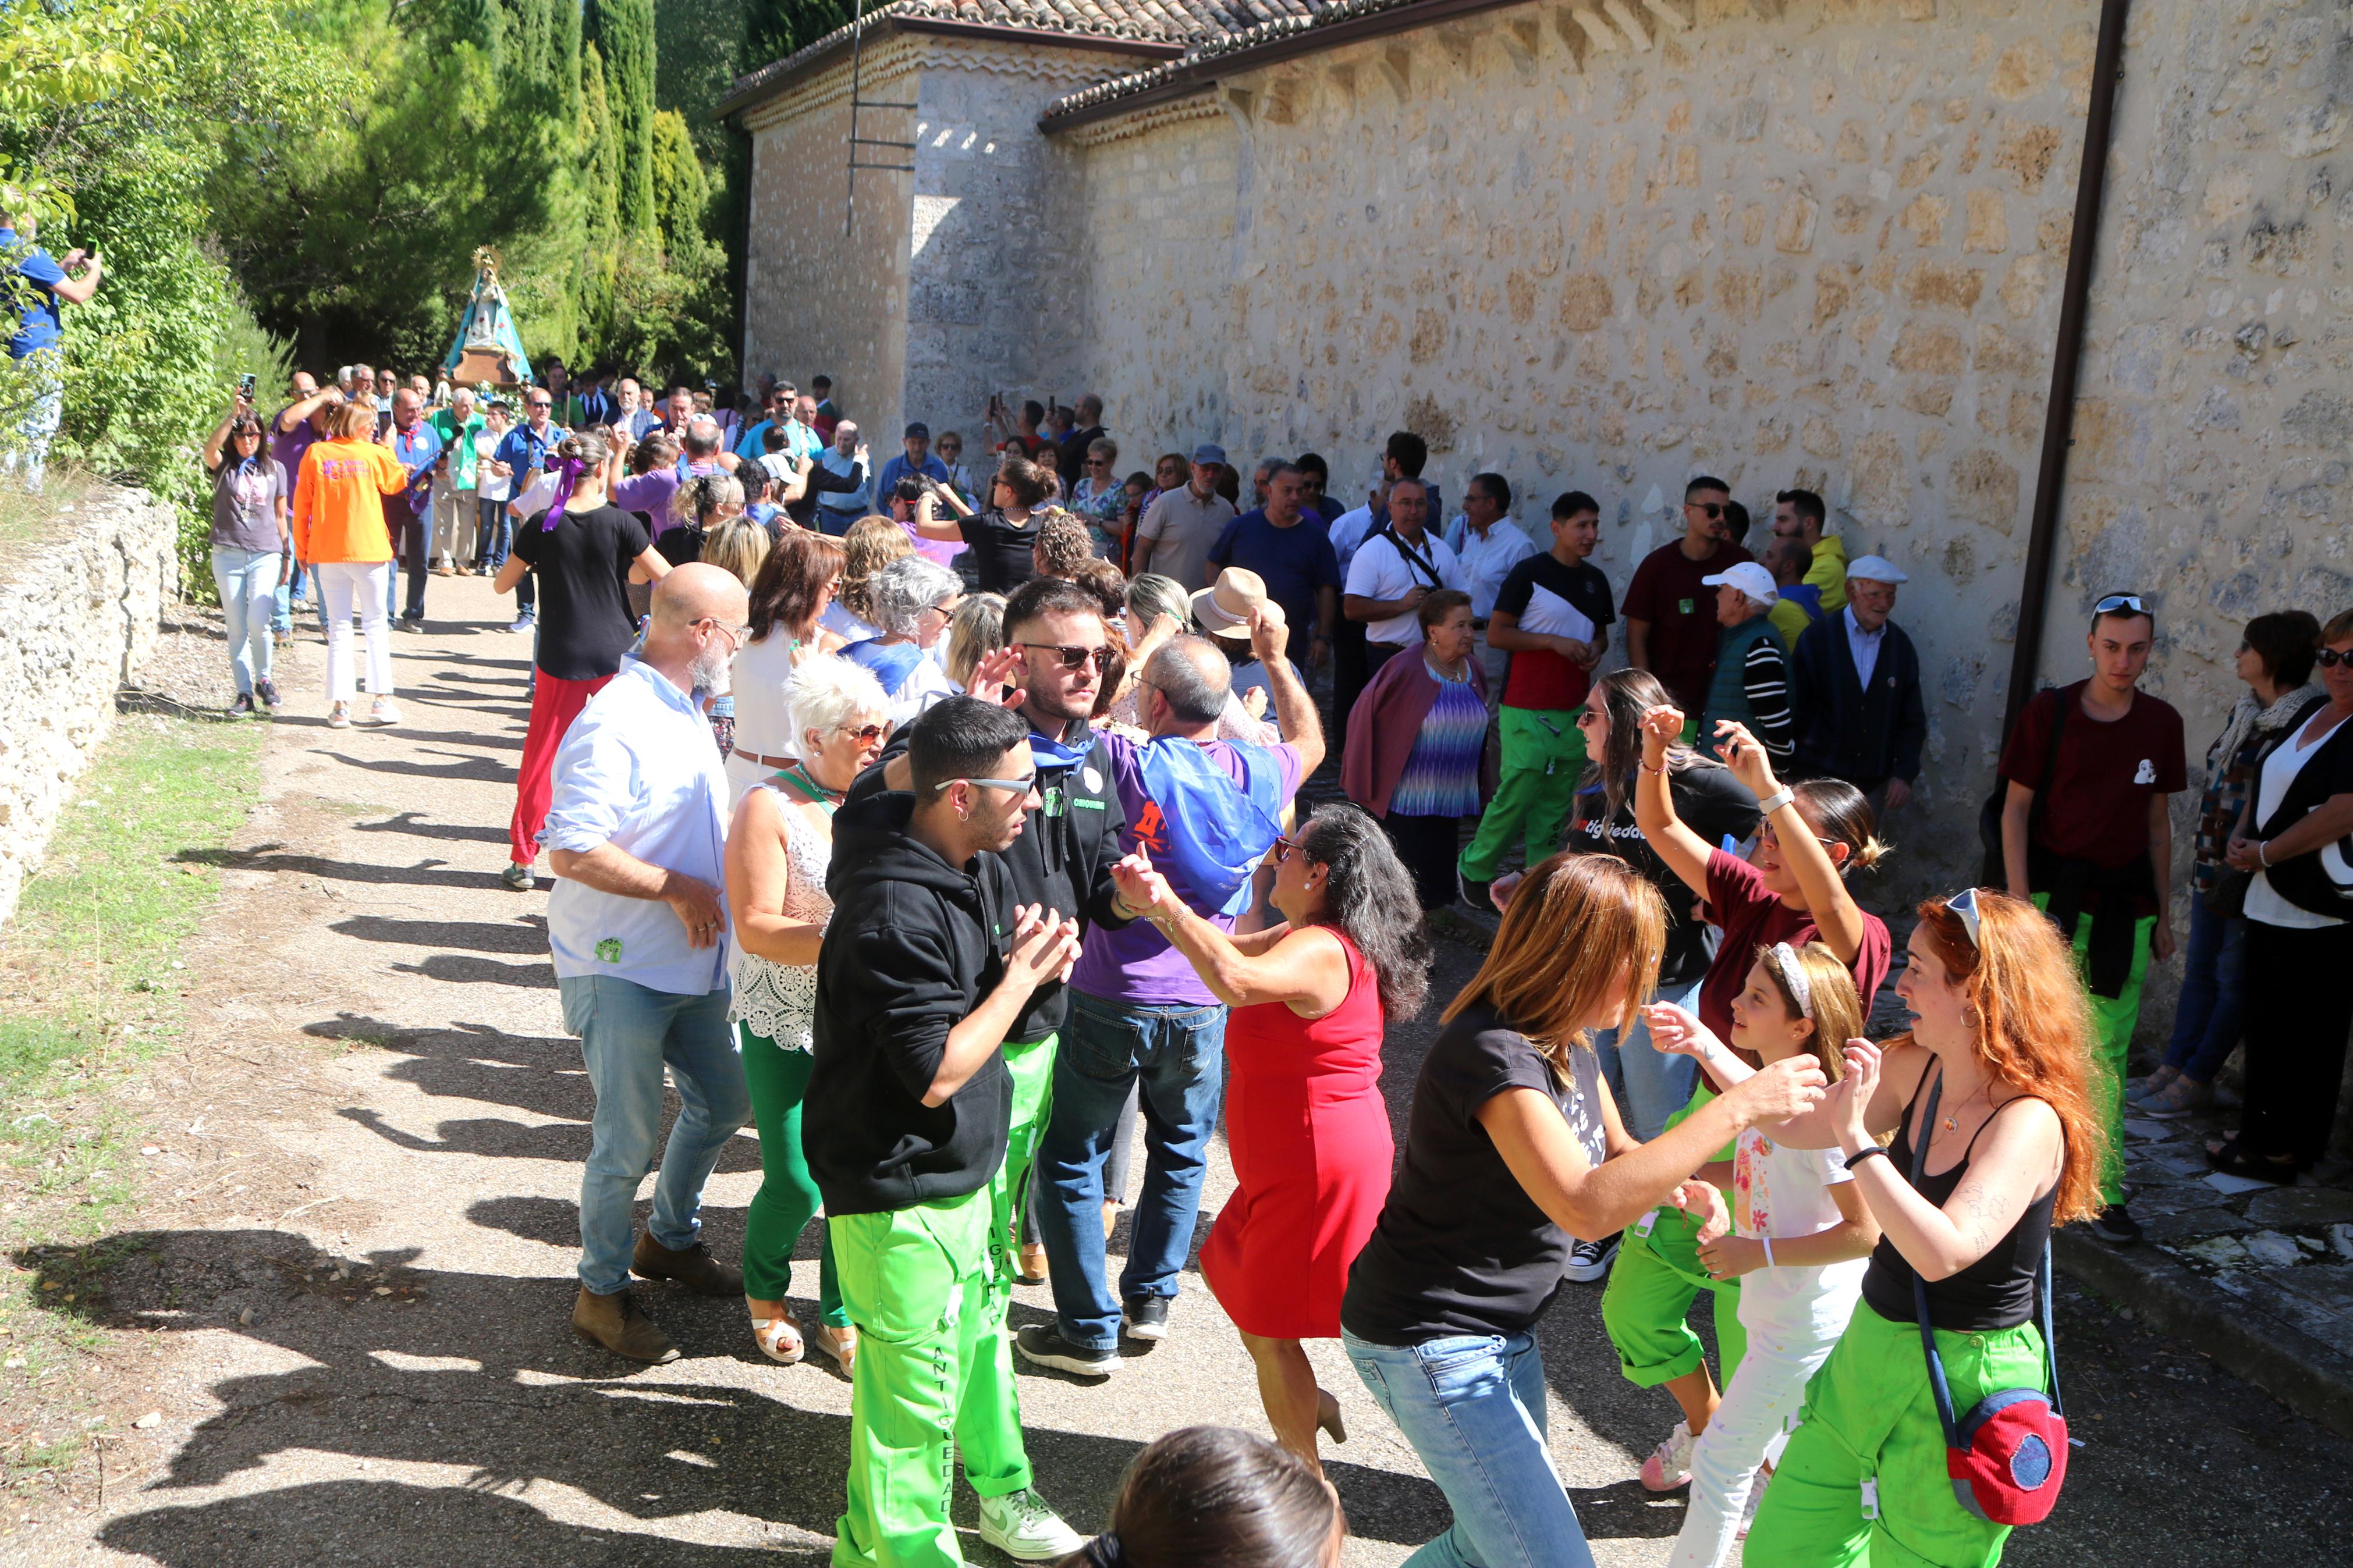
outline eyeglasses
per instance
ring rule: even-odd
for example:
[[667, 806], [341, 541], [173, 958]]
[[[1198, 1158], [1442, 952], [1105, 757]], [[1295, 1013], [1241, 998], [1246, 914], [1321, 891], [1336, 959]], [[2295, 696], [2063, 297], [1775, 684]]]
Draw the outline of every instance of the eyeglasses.
[[1960, 919], [1973, 948], [1981, 949], [1981, 918], [1978, 904], [1978, 889], [1972, 887], [1947, 900], [1946, 908]]
[[1049, 651], [1053, 654], [1060, 668], [1068, 670], [1074, 670], [1082, 667], [1091, 657], [1098, 671], [1107, 668], [1112, 658], [1112, 651], [1107, 646], [1090, 649], [1079, 647], [1021, 642], [1012, 645], [1022, 649]]
[[2093, 613], [2095, 616], [2107, 615], [2122, 610], [2127, 610], [2135, 614], [2153, 616], [2152, 612], [2140, 595], [2130, 594], [2119, 594], [2106, 596], [2094, 605]]
[[956, 609], [960, 607], [962, 601], [960, 597], [955, 601], [944, 606], [939, 605], [926, 605], [921, 613], [937, 615], [944, 622], [952, 621]]
[[957, 782], [972, 785], [1002, 789], [1025, 796], [1037, 791], [1038, 787], [1035, 773], [1021, 779], [1001, 779], [980, 777], [961, 777], [943, 781], [934, 787], [942, 791]]
[[691, 624], [698, 626], [710, 626], [723, 632], [739, 647], [750, 632], [748, 623], [740, 624], [724, 622], [713, 617], [703, 617]]
[[2316, 664], [2324, 668], [2334, 668], [2342, 664], [2353, 665], [2353, 650], [2340, 650], [2324, 647], [2315, 654]]

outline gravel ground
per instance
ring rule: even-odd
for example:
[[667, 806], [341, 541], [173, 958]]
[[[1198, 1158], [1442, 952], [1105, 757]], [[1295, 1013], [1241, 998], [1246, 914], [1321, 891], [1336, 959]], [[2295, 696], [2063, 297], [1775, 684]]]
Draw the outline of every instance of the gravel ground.
[[[192, 1047], [155, 1069], [154, 1142], [140, 1221], [111, 1240], [107, 1283], [77, 1305], [104, 1339], [87, 1369], [116, 1430], [103, 1482], [85, 1466], [0, 1518], [0, 1563], [160, 1563], [200, 1568], [323, 1562], [704, 1565], [751, 1560], [823, 1562], [840, 1500], [849, 1386], [818, 1364], [779, 1369], [756, 1356], [737, 1305], [647, 1289], [647, 1303], [686, 1351], [671, 1366], [631, 1371], [570, 1336], [575, 1191], [591, 1110], [575, 1044], [563, 1034], [544, 942], [543, 897], [499, 887], [512, 768], [523, 730], [527, 651], [479, 582], [435, 582], [436, 622], [397, 641], [403, 727], [327, 731], [314, 633], [286, 665], [261, 801], [232, 856], [223, 907], [193, 952]], [[2161, 1565], [2341, 1560], [2351, 1446], [2073, 1291], [2061, 1301], [2062, 1371], [2080, 1447], [2055, 1521], [2013, 1538], [2012, 1562]], [[1188, 1278], [1169, 1340], [1101, 1384], [1026, 1370], [1021, 1390], [1040, 1488], [1083, 1530], [1101, 1527], [1123, 1466], [1155, 1433], [1205, 1419], [1261, 1429], [1248, 1360], [1215, 1303]], [[1668, 1400], [1624, 1384], [1599, 1326], [1597, 1287], [1569, 1287], [1542, 1326], [1553, 1449], [1603, 1564], [1664, 1563], [1683, 1504], [1642, 1492], [1635, 1465], [1674, 1418]], [[1353, 1524], [1347, 1563], [1397, 1564], [1446, 1521], [1440, 1497], [1328, 1343], [1312, 1352], [1353, 1436], [1326, 1454]], [[709, 1197], [712, 1241], [733, 1257], [758, 1174], [748, 1135], [724, 1155]], [[1430, 1019], [1391, 1031], [1386, 1090], [1399, 1129]], [[1476, 963], [1468, 947], [1443, 945], [1432, 995], [1449, 997]], [[19, 1260], [63, 1279], [99, 1257], [62, 1254]], [[1042, 1286], [1018, 1292], [1015, 1322], [1040, 1321], [1051, 1305]], [[203, 702], [201, 657], [167, 694]], [[814, 1292], [814, 1245], [805, 1245], [797, 1284]], [[1207, 1207], [1231, 1190], [1219, 1152]]]

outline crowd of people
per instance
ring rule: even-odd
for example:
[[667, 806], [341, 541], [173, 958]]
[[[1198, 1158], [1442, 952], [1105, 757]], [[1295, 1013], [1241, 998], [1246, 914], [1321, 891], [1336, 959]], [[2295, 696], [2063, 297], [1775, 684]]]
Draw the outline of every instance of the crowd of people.
[[[596, 1099], [573, 1330], [626, 1360], [658, 1364], [680, 1352], [628, 1289], [632, 1276], [743, 1300], [757, 1352], [787, 1365], [816, 1351], [853, 1383], [849, 1466], [834, 1561], [847, 1568], [960, 1561], [946, 1507], [956, 1463], [980, 1498], [982, 1539], [1025, 1562], [1336, 1563], [1342, 1522], [1319, 1450], [1346, 1434], [1303, 1342], [1333, 1339], [1454, 1510], [1418, 1564], [1588, 1564], [1591, 1555], [1549, 1458], [1535, 1325], [1569, 1284], [1604, 1281], [1597, 1310], [1629, 1381], [1669, 1396], [1675, 1424], [1639, 1471], [1646, 1488], [1691, 1492], [1675, 1562], [1814, 1563], [1997, 1560], [2008, 1526], [1956, 1498], [1939, 1404], [2049, 1385], [2048, 1234], [2058, 1224], [2136, 1240], [2118, 1156], [2122, 1107], [2187, 1115], [2243, 1041], [2247, 1110], [2215, 1169], [2289, 1183], [2326, 1147], [2353, 1000], [2307, 976], [2353, 951], [2341, 848], [2353, 818], [2353, 614], [2260, 616], [2237, 653], [2246, 691], [2206, 759], [2179, 1020], [2162, 1066], [2127, 1083], [2125, 1061], [2148, 966], [2175, 953], [2169, 796], [2189, 786], [2180, 716], [2141, 689], [2158, 608], [2123, 593], [2092, 605], [2086, 679], [2038, 696], [2007, 742], [1985, 812], [1982, 884], [1920, 903], [1905, 947], [1856, 892], [1907, 809], [1926, 740], [1919, 655], [1893, 616], [1905, 572], [1841, 539], [1814, 491], [1782, 489], [1753, 557], [1747, 510], [1712, 476], [1687, 484], [1681, 531], [1617, 586], [1593, 563], [1603, 505], [1572, 489], [1531, 539], [1502, 475], [1475, 474], [1449, 521], [1416, 437], [1392, 435], [1362, 505], [1344, 507], [1314, 453], [1240, 469], [1208, 441], [1121, 479], [1102, 404], [988, 405], [978, 454], [916, 422], [881, 468], [830, 392], [769, 382], [742, 405], [590, 374], [487, 396], [357, 365], [322, 387], [303, 375], [269, 419], [240, 401], [205, 449], [239, 710], [277, 709], [268, 628], [306, 582], [326, 624], [330, 724], [355, 721], [351, 623], [360, 621], [373, 723], [396, 723], [388, 628], [421, 623], [433, 574], [487, 574], [535, 641], [505, 881], [528, 889], [546, 856], [554, 967]], [[1130, 1345], [1168, 1339], [1220, 1125], [1238, 1184], [1199, 1247], [1200, 1279], [1241, 1335], [1274, 1443], [1196, 1428], [1146, 1449], [1103, 1536], [1082, 1538], [1041, 1495], [1022, 1433], [1015, 1359], [1105, 1383]], [[1386, 1028], [1420, 1014], [1430, 984], [1430, 912], [1461, 897], [1501, 911], [1500, 929], [1422, 1061], [1398, 1148], [1379, 1082]], [[751, 1123], [763, 1158], [739, 1268], [702, 1241], [701, 1194], [726, 1139]], [[790, 1258], [821, 1215], [814, 1320], [796, 1313]], [[1869, 1041], [1871, 1002], [1896, 969], [1910, 1029]], [[1053, 1319], [1008, 1332], [1016, 1282], [1049, 1285]], [[1716, 1365], [1684, 1320], [1705, 1290], [1716, 1321]], [[1331, 752], [1345, 800], [1302, 798]], [[1245, 1502], [1174, 1510], [1179, 1491]], [[665, 1073], [683, 1107], [661, 1136]]]

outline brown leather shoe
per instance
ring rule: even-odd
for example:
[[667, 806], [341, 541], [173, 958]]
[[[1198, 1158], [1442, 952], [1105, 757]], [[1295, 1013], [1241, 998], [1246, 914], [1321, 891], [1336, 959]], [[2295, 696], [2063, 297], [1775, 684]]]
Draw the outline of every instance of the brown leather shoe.
[[702, 1296], [718, 1297], [740, 1296], [744, 1292], [742, 1272], [719, 1263], [700, 1241], [691, 1249], [674, 1250], [662, 1246], [648, 1233], [640, 1233], [634, 1250], [630, 1271], [642, 1279], [674, 1280]]
[[627, 1289], [608, 1295], [595, 1294], [583, 1287], [579, 1291], [572, 1317], [572, 1327], [582, 1340], [600, 1345], [617, 1356], [652, 1365], [677, 1360], [681, 1352], [666, 1334], [638, 1309]]

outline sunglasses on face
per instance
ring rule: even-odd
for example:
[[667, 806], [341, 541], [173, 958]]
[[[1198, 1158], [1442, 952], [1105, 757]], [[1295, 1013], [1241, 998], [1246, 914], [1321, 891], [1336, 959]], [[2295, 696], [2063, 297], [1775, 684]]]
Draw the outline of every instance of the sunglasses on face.
[[1600, 716], [1588, 707], [1580, 710], [1575, 723], [1578, 728], [1588, 727], [1599, 721]]
[[1001, 779], [980, 777], [966, 777], [944, 781], [935, 787], [943, 791], [955, 783], [964, 783], [971, 785], [1002, 789], [1024, 796], [1036, 792], [1038, 787], [1035, 773], [1019, 779]]
[[1046, 651], [1051, 653], [1060, 668], [1068, 670], [1078, 669], [1091, 658], [1099, 671], [1107, 668], [1112, 657], [1111, 650], [1107, 646], [1092, 649], [1078, 647], [1022, 642], [1013, 645], [1025, 650]]
[[[1758, 837], [1760, 842], [1770, 845], [1778, 848], [1779, 845], [1778, 836], [1775, 828], [1768, 824], [1759, 827]], [[1818, 835], [1814, 835], [1816, 841], [1823, 846], [1826, 850], [1834, 846], [1834, 841]]]
[[1299, 847], [1297, 841], [1285, 837], [1278, 837], [1273, 847], [1274, 862], [1278, 866], [1283, 865]]
[[547, 400], [534, 400], [526, 405], [530, 409], [538, 410], [546, 410], [552, 408], [552, 402]]
[[1687, 508], [1695, 508], [1709, 519], [1718, 519], [1723, 516], [1725, 509], [1721, 503], [1704, 503], [1694, 502], [1685, 502]]
[[2324, 647], [2315, 655], [2316, 664], [2324, 668], [2337, 668], [2341, 663], [2353, 667], [2353, 650], [2340, 650]]
[[892, 724], [885, 723], [871, 723], [861, 726], [841, 726], [837, 732], [861, 744], [876, 743], [886, 738], [891, 731]]

